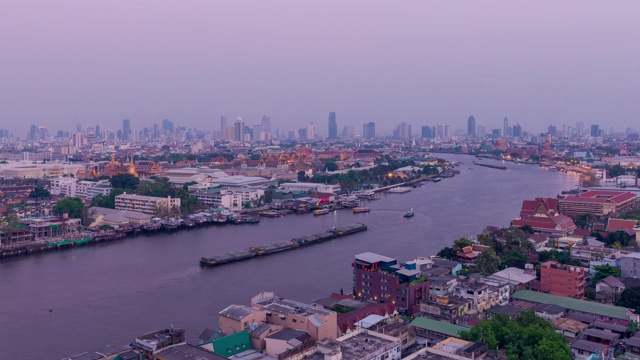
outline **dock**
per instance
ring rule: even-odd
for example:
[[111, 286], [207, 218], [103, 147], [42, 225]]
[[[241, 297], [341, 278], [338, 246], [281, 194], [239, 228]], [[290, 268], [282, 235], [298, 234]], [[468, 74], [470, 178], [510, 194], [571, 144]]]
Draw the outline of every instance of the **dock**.
[[257, 257], [261, 257], [281, 252], [292, 250], [303, 247], [346, 236], [367, 230], [367, 225], [360, 223], [355, 223], [349, 225], [338, 227], [334, 227], [324, 232], [305, 236], [297, 237], [290, 240], [252, 247], [242, 251], [238, 251], [210, 257], [202, 257], [200, 260], [200, 266], [211, 267], [241, 261]]

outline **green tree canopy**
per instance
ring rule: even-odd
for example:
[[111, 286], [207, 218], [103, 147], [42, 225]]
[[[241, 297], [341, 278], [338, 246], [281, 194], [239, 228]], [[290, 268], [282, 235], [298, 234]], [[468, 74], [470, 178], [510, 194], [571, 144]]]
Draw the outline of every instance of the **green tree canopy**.
[[115, 196], [119, 195], [124, 193], [124, 189], [118, 188], [114, 188], [108, 195], [104, 195], [100, 194], [92, 198], [91, 202], [91, 206], [95, 206], [100, 207], [115, 209]]
[[472, 240], [471, 240], [467, 238], [461, 238], [456, 240], [455, 239], [452, 249], [457, 252], [458, 252], [462, 250], [462, 248], [469, 246], [472, 246], [473, 244]]
[[603, 279], [608, 277], [611, 276], [618, 278], [621, 276], [621, 269], [617, 267], [612, 266], [608, 264], [606, 264], [602, 265], [594, 266], [595, 271], [596, 269], [596, 274], [593, 279], [593, 282], [596, 283]]
[[640, 287], [632, 287], [624, 290], [621, 294], [620, 298], [615, 305], [628, 308], [633, 309], [638, 313], [640, 310]]
[[496, 314], [489, 320], [484, 321], [476, 325], [469, 331], [462, 332], [461, 337], [465, 340], [487, 343], [491, 351], [496, 352], [504, 350], [509, 360], [571, 360], [571, 352], [561, 336], [557, 333], [549, 321], [536, 316], [532, 311], [525, 311], [515, 321], [503, 314]]
[[83, 223], [86, 223], [87, 219], [87, 212], [84, 204], [81, 199], [73, 197], [59, 200], [53, 208], [54, 214], [58, 215], [62, 215], [67, 212], [70, 218], [77, 218], [82, 219]]
[[51, 193], [46, 189], [42, 187], [37, 187], [30, 194], [29, 192], [29, 197], [31, 198], [35, 198], [37, 194], [38, 198], [47, 198], [51, 196]]
[[140, 179], [133, 175], [127, 173], [125, 174], [120, 174], [113, 176], [110, 180], [111, 184], [113, 188], [121, 188], [127, 190], [136, 190], [140, 183]]
[[326, 163], [326, 170], [329, 171], [334, 171], [338, 170], [338, 165], [334, 162], [331, 161]]
[[436, 256], [440, 258], [451, 260], [456, 260], [457, 256], [457, 252], [452, 249], [451, 247], [445, 247], [438, 252]]
[[477, 268], [483, 272], [487, 274], [492, 274], [498, 271], [501, 263], [501, 259], [491, 247], [481, 253], [478, 257], [476, 264]]

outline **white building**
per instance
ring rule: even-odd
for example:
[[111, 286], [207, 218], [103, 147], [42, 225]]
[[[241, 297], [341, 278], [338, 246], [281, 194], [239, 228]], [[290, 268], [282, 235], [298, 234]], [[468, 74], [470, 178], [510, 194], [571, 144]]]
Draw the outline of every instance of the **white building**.
[[255, 207], [257, 203], [264, 195], [264, 189], [246, 187], [248, 188], [237, 188], [203, 191], [199, 191], [192, 194], [194, 196], [207, 206], [224, 207], [228, 209], [237, 210], [242, 209], [247, 202], [249, 202], [251, 207]]
[[305, 191], [312, 192], [331, 193], [335, 193], [340, 192], [341, 188], [339, 184], [325, 184], [315, 183], [297, 182], [295, 183], [284, 183], [280, 185], [280, 188], [285, 190], [292, 191]]
[[76, 197], [77, 182], [77, 178], [65, 177], [56, 177], [51, 179], [50, 180], [50, 193], [57, 196], [59, 195], [71, 197]]
[[169, 215], [180, 210], [181, 202], [179, 198], [173, 198], [169, 197], [165, 198], [123, 193], [115, 197], [115, 210], [128, 210], [140, 212], [151, 215], [155, 215], [160, 213]]

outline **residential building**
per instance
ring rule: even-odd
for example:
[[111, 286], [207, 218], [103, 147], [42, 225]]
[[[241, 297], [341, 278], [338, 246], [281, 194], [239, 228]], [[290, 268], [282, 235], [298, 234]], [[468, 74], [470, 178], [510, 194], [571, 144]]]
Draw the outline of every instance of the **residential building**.
[[590, 190], [580, 194], [568, 196], [559, 200], [559, 208], [562, 213], [579, 215], [582, 214], [588, 214], [596, 216], [614, 216], [622, 213], [632, 208], [637, 206], [637, 196], [634, 192], [622, 191], [594, 190]]
[[420, 304], [420, 316], [440, 321], [445, 321], [452, 324], [457, 324], [462, 317], [467, 314], [468, 311], [472, 309], [472, 301], [458, 297], [452, 296], [436, 296], [433, 298], [427, 299], [423, 299]]
[[399, 310], [410, 314], [419, 311], [419, 305], [421, 300], [428, 298], [429, 294], [429, 283], [420, 270], [407, 268], [398, 264], [398, 260], [369, 252], [356, 255], [353, 263], [354, 277], [353, 292], [357, 299], [374, 302], [385, 303], [393, 303]]
[[621, 258], [620, 265], [621, 273], [621, 277], [637, 278], [640, 277], [640, 253], [633, 252]]
[[227, 335], [240, 332], [240, 331], [252, 328], [256, 328], [260, 325], [266, 322], [266, 315], [265, 311], [252, 308], [252, 307], [241, 305], [231, 305], [219, 312], [219, 327], [221, 333]]
[[417, 317], [409, 324], [415, 327], [417, 335], [426, 338], [436, 340], [443, 340], [452, 337], [459, 338], [462, 331], [469, 331], [470, 328], [460, 326], [444, 322], [423, 317]]
[[609, 276], [596, 283], [596, 292], [599, 293], [603, 292], [613, 294], [620, 294], [625, 289], [625, 285], [617, 278], [612, 276]]
[[140, 212], [151, 215], [171, 215], [177, 212], [179, 212], [181, 203], [180, 198], [173, 198], [169, 197], [165, 198], [123, 193], [115, 197], [115, 210], [128, 210]]
[[553, 324], [554, 328], [556, 328], [556, 332], [568, 338], [573, 339], [577, 339], [581, 338], [583, 331], [587, 329], [589, 325], [579, 321], [568, 318], [561, 318], [554, 321]]
[[469, 301], [472, 303], [472, 307], [480, 313], [482, 313], [491, 306], [489, 299], [489, 286], [486, 284], [469, 279], [470, 280], [460, 280], [454, 289], [453, 295]]
[[336, 339], [323, 339], [317, 342], [317, 352], [305, 358], [311, 360], [339, 359], [350, 360], [363, 360], [376, 359], [401, 360], [401, 340], [395, 337], [365, 329], [360, 329]]
[[511, 295], [512, 301], [516, 300], [534, 304], [552, 304], [560, 306], [566, 309], [569, 314], [569, 317], [573, 318], [573, 315], [589, 315], [593, 316], [597, 319], [607, 321], [613, 321], [625, 324], [629, 323], [630, 318], [634, 319], [638, 316], [633, 316], [627, 308], [578, 299], [569, 297], [553, 295], [546, 293], [528, 290], [520, 290]]
[[327, 338], [336, 339], [338, 333], [337, 324], [337, 313], [333, 311], [325, 309], [304, 303], [280, 297], [271, 292], [262, 292], [251, 300], [251, 306], [265, 312], [267, 322], [294, 329], [307, 331], [310, 336], [317, 340]]
[[574, 359], [579, 360], [593, 359], [593, 356], [601, 357], [599, 356], [604, 353], [607, 348], [607, 346], [603, 344], [582, 339], [580, 339], [570, 344], [572, 354]]
[[330, 193], [334, 194], [340, 192], [341, 188], [339, 184], [328, 184], [314, 183], [297, 182], [293, 183], [282, 183], [279, 187], [284, 190], [293, 191], [305, 191], [309, 192]]
[[59, 176], [61, 177], [50, 178], [50, 193], [53, 195], [58, 195], [70, 197], [76, 197], [76, 188], [78, 180], [73, 177], [65, 177]]
[[564, 265], [554, 261], [548, 261], [540, 265], [540, 291], [554, 295], [565, 296], [583, 299], [584, 295], [585, 275], [589, 270], [583, 267]]

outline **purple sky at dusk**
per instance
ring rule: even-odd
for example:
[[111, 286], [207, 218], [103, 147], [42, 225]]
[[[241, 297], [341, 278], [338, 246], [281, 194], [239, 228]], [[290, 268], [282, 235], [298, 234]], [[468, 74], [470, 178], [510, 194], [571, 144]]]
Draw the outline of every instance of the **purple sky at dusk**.
[[64, 1], [3, 0], [0, 6], [0, 126], [24, 137], [30, 124], [41, 124], [52, 130], [74, 130], [77, 123], [120, 129], [122, 118], [130, 118], [135, 130], [167, 118], [184, 126], [218, 130], [221, 114], [232, 120], [241, 115], [248, 125], [259, 123], [261, 114], [270, 114], [273, 128], [296, 129], [313, 120], [320, 134], [326, 135], [328, 111], [336, 109], [339, 128], [349, 123], [360, 133], [364, 122], [375, 121], [379, 132], [388, 132], [402, 120], [417, 128], [422, 125], [450, 124], [453, 129], [464, 128], [469, 114], [490, 128], [501, 128], [504, 115], [534, 131], [543, 131], [549, 124], [574, 126], [577, 121], [622, 131], [628, 126], [640, 128], [640, 50], [638, 45], [640, 4], [636, 1], [315, 1]]

